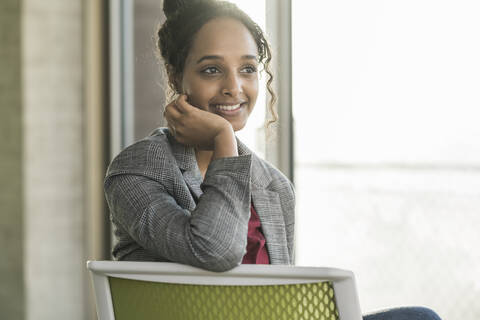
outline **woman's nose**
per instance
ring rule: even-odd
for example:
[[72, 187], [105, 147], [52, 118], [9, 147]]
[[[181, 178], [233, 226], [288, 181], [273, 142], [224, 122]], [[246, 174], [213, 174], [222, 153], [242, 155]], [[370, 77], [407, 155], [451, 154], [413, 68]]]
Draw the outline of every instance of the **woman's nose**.
[[241, 80], [237, 75], [233, 74], [226, 76], [223, 82], [222, 87], [222, 94], [226, 96], [235, 97], [242, 91], [242, 87]]

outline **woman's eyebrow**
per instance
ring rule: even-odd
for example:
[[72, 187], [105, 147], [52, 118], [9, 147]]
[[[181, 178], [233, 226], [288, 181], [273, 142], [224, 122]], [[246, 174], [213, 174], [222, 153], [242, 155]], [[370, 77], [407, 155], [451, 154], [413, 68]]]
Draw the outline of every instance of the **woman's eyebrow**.
[[205, 60], [223, 60], [223, 57], [216, 55], [208, 55], [201, 57], [197, 62], [197, 64]]
[[[198, 64], [205, 60], [223, 60], [225, 59], [221, 56], [215, 55], [207, 55], [202, 57], [197, 61], [197, 65]], [[257, 60], [257, 56], [255, 55], [250, 55], [246, 54], [248, 55], [244, 55], [240, 58], [244, 59], [251, 60]]]
[[255, 55], [244, 55], [243, 54], [242, 59], [253, 60], [257, 60], [257, 56]]

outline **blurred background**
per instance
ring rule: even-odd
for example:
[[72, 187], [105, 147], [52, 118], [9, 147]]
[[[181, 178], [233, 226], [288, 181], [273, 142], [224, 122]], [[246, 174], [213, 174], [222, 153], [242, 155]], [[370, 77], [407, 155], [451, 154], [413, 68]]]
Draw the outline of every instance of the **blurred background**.
[[[297, 195], [296, 258], [297, 265], [332, 266], [354, 271], [363, 312], [398, 306], [421, 305], [435, 309], [443, 319], [480, 319], [480, 232], [480, 40], [480, 4], [473, 0], [358, 1], [234, 0], [266, 31], [274, 52], [275, 83], [280, 119], [270, 131], [264, 129], [267, 98], [263, 89], [248, 126], [237, 135], [251, 148], [278, 167], [295, 183]], [[92, 291], [85, 264], [88, 259], [110, 259], [111, 231], [101, 183], [109, 161], [123, 148], [164, 124], [162, 114], [165, 103], [165, 76], [156, 49], [156, 31], [164, 20], [161, 0], [43, 0], [1, 0], [0, 5], [0, 242], [4, 247], [0, 265], [0, 319], [96, 319]]]

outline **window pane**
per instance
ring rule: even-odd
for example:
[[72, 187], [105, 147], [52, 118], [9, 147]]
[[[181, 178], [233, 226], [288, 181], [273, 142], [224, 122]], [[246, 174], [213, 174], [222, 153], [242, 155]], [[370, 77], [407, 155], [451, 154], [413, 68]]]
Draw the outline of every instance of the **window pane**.
[[480, 297], [478, 282], [480, 257], [477, 253], [480, 200], [480, 107], [480, 19], [480, 4], [475, 1], [435, 1], [431, 0], [401, 1], [299, 1], [292, 1], [293, 19], [293, 111], [295, 123], [297, 210], [297, 263], [305, 265], [337, 266], [353, 270], [356, 274], [363, 311], [403, 305], [425, 305], [433, 308], [445, 319], [477, 319], [480, 309], [476, 302]]
[[480, 4], [475, 1], [368, 1], [343, 0], [334, 2], [294, 1], [294, 64], [295, 120], [302, 125], [298, 135], [315, 137], [317, 149], [309, 147], [311, 140], [298, 138], [297, 143], [302, 152], [309, 152], [299, 160], [315, 161], [410, 162], [474, 164], [480, 162], [480, 147], [477, 142], [480, 135], [480, 93], [480, 19]]

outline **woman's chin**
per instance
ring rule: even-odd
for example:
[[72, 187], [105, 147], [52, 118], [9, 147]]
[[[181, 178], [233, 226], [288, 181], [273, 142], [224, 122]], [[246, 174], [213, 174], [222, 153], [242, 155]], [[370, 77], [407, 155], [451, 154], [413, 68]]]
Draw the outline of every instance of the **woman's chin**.
[[245, 121], [229, 121], [231, 124], [234, 131], [236, 132], [241, 130], [245, 127], [246, 123]]
[[218, 114], [226, 120], [231, 124], [234, 131], [238, 131], [244, 128], [246, 125], [248, 119], [248, 115], [244, 112], [243, 112], [233, 116]]

